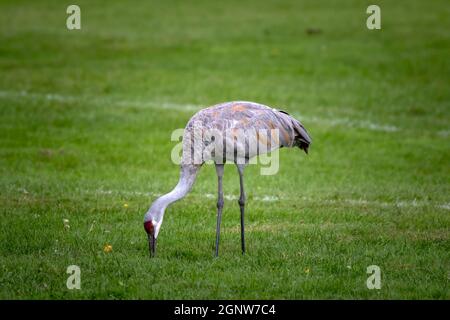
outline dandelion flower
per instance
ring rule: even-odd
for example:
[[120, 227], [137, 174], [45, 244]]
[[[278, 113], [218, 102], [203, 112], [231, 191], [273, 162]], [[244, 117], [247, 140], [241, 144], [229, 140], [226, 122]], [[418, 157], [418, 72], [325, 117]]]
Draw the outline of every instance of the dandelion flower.
[[105, 253], [109, 253], [112, 252], [112, 245], [107, 244], [107, 245], [104, 246], [103, 250]]

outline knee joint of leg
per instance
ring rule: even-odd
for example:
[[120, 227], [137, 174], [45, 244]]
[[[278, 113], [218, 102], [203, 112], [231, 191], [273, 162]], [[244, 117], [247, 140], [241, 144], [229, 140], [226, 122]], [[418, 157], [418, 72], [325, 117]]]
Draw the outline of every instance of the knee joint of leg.
[[245, 204], [245, 197], [240, 197], [238, 201], [238, 202], [240, 206], [244, 206]]
[[224, 200], [223, 199], [219, 199], [217, 202], [217, 208], [219, 209], [223, 208], [224, 204]]

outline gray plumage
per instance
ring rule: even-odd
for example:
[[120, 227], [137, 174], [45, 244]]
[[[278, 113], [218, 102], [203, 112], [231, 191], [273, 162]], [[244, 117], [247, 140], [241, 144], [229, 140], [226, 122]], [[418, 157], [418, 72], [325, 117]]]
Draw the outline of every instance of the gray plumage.
[[168, 205], [184, 197], [192, 187], [201, 165], [208, 160], [214, 161], [218, 178], [218, 200], [217, 204], [218, 212], [216, 231], [216, 257], [218, 253], [221, 217], [223, 206], [223, 191], [222, 186], [223, 166], [226, 161], [232, 161], [236, 163], [240, 179], [240, 193], [239, 204], [241, 212], [241, 232], [242, 252], [245, 252], [244, 223], [245, 201], [244, 182], [243, 175], [245, 166], [251, 158], [274, 150], [283, 147], [298, 147], [308, 153], [308, 149], [311, 143], [311, 138], [302, 123], [285, 112], [258, 103], [242, 101], [236, 101], [215, 105], [201, 110], [192, 117], [187, 124], [183, 136], [183, 151], [180, 169], [180, 178], [178, 184], [171, 192], [156, 199], [144, 217], [144, 226], [148, 235], [151, 254], [155, 255], [156, 242], [166, 209]]

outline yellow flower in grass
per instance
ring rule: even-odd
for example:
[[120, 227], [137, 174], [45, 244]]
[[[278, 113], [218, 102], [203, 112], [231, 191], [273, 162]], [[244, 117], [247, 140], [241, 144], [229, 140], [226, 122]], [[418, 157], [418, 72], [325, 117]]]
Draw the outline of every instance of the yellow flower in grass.
[[104, 246], [103, 250], [105, 253], [109, 253], [112, 252], [112, 245], [107, 244], [107, 245]]
[[307, 275], [308, 274], [310, 273], [310, 269], [309, 268], [305, 268], [304, 271]]
[[123, 206], [124, 208], [128, 208], [128, 204], [126, 203], [124, 203]]

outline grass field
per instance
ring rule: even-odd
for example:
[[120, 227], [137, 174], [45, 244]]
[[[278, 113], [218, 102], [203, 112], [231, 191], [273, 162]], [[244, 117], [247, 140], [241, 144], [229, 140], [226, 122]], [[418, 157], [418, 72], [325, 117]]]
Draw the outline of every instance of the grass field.
[[[97, 1], [76, 1], [81, 8], [82, 30], [66, 30], [66, 8], [72, 1], [0, 1], [0, 299], [78, 299], [95, 298], [118, 299], [272, 299], [450, 299], [450, 87], [450, 7], [447, 1], [376, 1], [381, 8], [382, 30], [366, 29], [366, 8], [373, 1]], [[299, 117], [314, 138], [308, 157], [297, 149], [282, 149], [279, 174], [261, 177], [258, 165], [246, 169], [247, 207], [247, 255], [240, 254], [239, 207], [235, 198], [239, 192], [238, 174], [232, 165], [225, 168], [225, 204], [220, 258], [213, 258], [216, 202], [216, 178], [213, 166], [204, 166], [190, 195], [168, 209], [158, 241], [158, 257], [150, 260], [142, 223], [144, 214], [157, 195], [169, 191], [178, 181], [178, 168], [170, 160], [172, 130], [183, 127], [198, 108], [229, 100], [250, 100], [278, 107]], [[380, 291], [366, 288], [367, 266], [378, 265], [383, 275]], [[81, 270], [81, 290], [67, 290], [67, 266], [78, 265]], [[112, 252], [104, 253], [104, 245], [112, 245]], [[309, 28], [318, 29], [319, 33], [307, 33]]]

